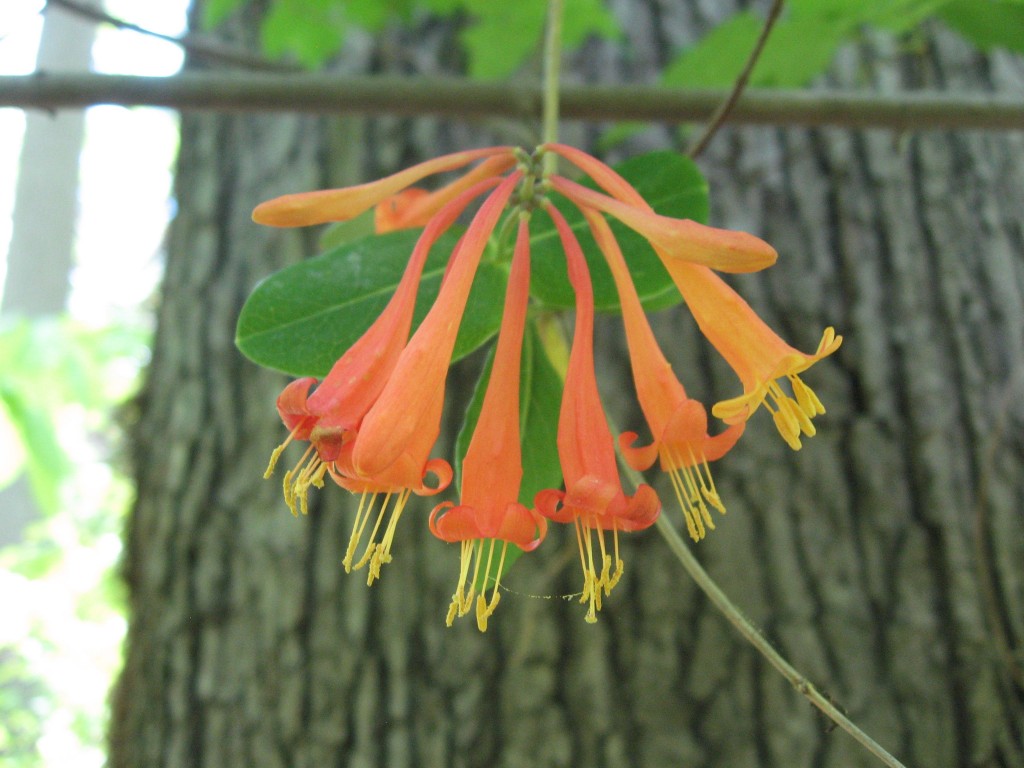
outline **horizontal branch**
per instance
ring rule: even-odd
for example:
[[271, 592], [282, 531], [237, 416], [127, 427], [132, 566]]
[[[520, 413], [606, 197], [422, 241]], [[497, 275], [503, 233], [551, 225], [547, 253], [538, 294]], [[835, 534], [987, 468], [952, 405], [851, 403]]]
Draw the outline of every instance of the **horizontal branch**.
[[[512, 118], [540, 118], [543, 96], [539, 86], [474, 81], [454, 78], [335, 77], [322, 74], [281, 75], [258, 73], [217, 74], [187, 73], [169, 77], [144, 77], [113, 75], [37, 73], [29, 76], [0, 76], [0, 107], [52, 110], [106, 104], [165, 107], [185, 111], [347, 113], [406, 115], [436, 115], [457, 118], [503, 117]], [[1019, 99], [961, 94], [911, 93], [881, 95], [815, 91], [748, 90], [741, 98], [729, 118], [731, 123], [820, 126], [825, 125], [898, 129], [961, 129], [1024, 130], [1024, 102]], [[728, 93], [721, 90], [689, 90], [640, 85], [610, 86], [565, 85], [561, 94], [563, 119], [681, 123], [707, 120]]]

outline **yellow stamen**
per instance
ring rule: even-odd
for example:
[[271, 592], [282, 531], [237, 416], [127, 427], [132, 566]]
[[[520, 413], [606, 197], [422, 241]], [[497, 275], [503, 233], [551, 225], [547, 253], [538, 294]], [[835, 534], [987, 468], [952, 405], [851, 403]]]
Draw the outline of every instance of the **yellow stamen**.
[[[353, 560], [360, 537], [361, 539], [362, 528], [365, 524], [365, 516], [367, 516], [376, 498], [377, 494], [368, 494], [364, 492], [361, 495], [355, 518], [343, 562], [346, 573], [350, 573], [353, 567]], [[366, 504], [368, 497], [370, 501], [369, 505]]]
[[[446, 619], [446, 625], [451, 627], [456, 617], [464, 615], [467, 609], [469, 601], [464, 593], [470, 566], [473, 560], [476, 542], [472, 540], [462, 540], [461, 545], [460, 570], [459, 579]], [[475, 585], [471, 584], [470, 589], [470, 599]]]
[[476, 608], [477, 625], [480, 632], [486, 632], [488, 619], [494, 612], [500, 600], [499, 588], [501, 575], [507, 550], [507, 541], [503, 543], [491, 598], [489, 602], [485, 598], [486, 580], [490, 570], [496, 540], [491, 538], [487, 561], [487, 566], [484, 577], [485, 583], [482, 587], [481, 594], [477, 597]]
[[[403, 490], [396, 495], [390, 492], [384, 495], [363, 553], [359, 560], [353, 564], [356, 552], [360, 545], [369, 520], [380, 493], [362, 494], [353, 525], [345, 556], [342, 563], [347, 573], [368, 565], [367, 585], [371, 586], [375, 580], [380, 578], [381, 567], [392, 561], [391, 549], [396, 528], [410, 494], [409, 490]], [[395, 496], [390, 518], [380, 542], [376, 540], [378, 532], [393, 496]]]
[[610, 579], [606, 584], [606, 594], [610, 593], [611, 589], [618, 583], [622, 576], [624, 571], [624, 564], [619, 555], [619, 549], [618, 530], [616, 526], [613, 530], [614, 554], [615, 570]]
[[605, 596], [609, 595], [613, 585], [611, 582], [611, 570], [612, 562], [611, 557], [606, 550], [603, 529], [598, 529], [597, 533], [602, 559], [602, 569], [599, 583], [603, 586]]
[[294, 468], [285, 473], [282, 485], [284, 498], [293, 515], [297, 516], [300, 508], [303, 515], [308, 514], [308, 490], [311, 485], [319, 488], [323, 487], [323, 477], [328, 469], [328, 465], [322, 462], [314, 447], [310, 444]]
[[587, 570], [584, 575], [584, 587], [581, 602], [589, 599], [589, 609], [585, 618], [588, 623], [593, 623], [597, 621], [596, 612], [600, 610], [602, 601], [601, 592], [601, 583], [597, 576], [594, 561], [591, 533], [592, 529], [584, 524], [587, 555]]
[[289, 434], [284, 441], [273, 450], [266, 470], [264, 474], [264, 479], [269, 479], [272, 475], [281, 454], [293, 440], [300, 426], [296, 426]]
[[679, 469], [673, 469], [668, 472], [676, 496], [684, 515], [690, 537], [695, 541], [699, 541], [704, 537], [705, 533], [703, 518], [695, 507]]

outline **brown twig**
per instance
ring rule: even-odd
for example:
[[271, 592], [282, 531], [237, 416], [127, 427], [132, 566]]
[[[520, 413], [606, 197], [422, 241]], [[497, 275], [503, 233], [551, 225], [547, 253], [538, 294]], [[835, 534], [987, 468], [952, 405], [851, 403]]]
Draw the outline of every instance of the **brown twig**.
[[736, 105], [746, 87], [752, 72], [761, 54], [773, 27], [782, 10], [784, 0], [774, 0], [764, 25], [752, 51], [743, 69], [734, 84], [728, 96], [721, 104], [712, 116], [702, 135], [692, 144], [688, 152], [690, 158], [695, 159], [702, 153], [712, 138], [722, 126]]
[[73, 14], [96, 22], [109, 24], [119, 29], [127, 30], [172, 43], [177, 45], [194, 57], [208, 61], [237, 66], [252, 70], [275, 72], [296, 72], [301, 70], [292, 65], [270, 61], [248, 52], [227, 46], [192, 32], [180, 37], [164, 34], [126, 21], [79, 0], [46, 0], [46, 8], [59, 8]]

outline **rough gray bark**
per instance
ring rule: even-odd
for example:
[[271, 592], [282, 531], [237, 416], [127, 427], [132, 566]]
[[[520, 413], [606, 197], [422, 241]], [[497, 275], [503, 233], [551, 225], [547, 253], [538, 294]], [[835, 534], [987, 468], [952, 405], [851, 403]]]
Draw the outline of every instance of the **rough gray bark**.
[[[632, 537], [625, 553], [627, 573], [593, 627], [575, 602], [530, 597], [564, 595], [579, 589], [572, 540], [557, 535], [511, 573], [501, 606], [484, 637], [465, 619], [447, 631], [442, 621], [456, 576], [457, 550], [430, 540], [421, 502], [399, 527], [394, 560], [371, 590], [340, 568], [353, 510], [337, 487], [316, 494], [309, 518], [292, 520], [275, 483], [259, 480], [270, 449], [284, 437], [271, 407], [283, 380], [244, 362], [232, 347], [233, 318], [256, 279], [312, 251], [308, 233], [262, 231], [247, 222], [252, 204], [279, 192], [351, 180], [327, 166], [338, 157], [338, 124], [320, 120], [204, 117], [185, 120], [178, 180], [180, 213], [172, 239], [157, 342], [134, 438], [139, 494], [130, 527], [126, 568], [133, 609], [126, 666], [115, 701], [111, 764], [126, 766], [869, 766], [875, 761], [827, 723], [739, 640], [693, 588], [654, 533]], [[812, 350], [823, 326], [834, 325], [848, 337], [840, 353], [805, 376], [829, 407], [815, 438], [793, 455], [762, 416], [714, 472], [730, 511], [698, 551], [724, 588], [797, 666], [909, 766], [1020, 766], [1024, 701], [1018, 642], [1024, 633], [1021, 402], [1024, 305], [1022, 136], [746, 129], [724, 132], [701, 163], [712, 180], [714, 222], [763, 234], [782, 254], [770, 273], [738, 281], [745, 296], [795, 346]], [[908, 56], [883, 40], [843, 55], [830, 84], [1020, 90], [1020, 61], [976, 55], [937, 33], [923, 55]], [[646, 72], [711, 21], [700, 9], [726, 13], [725, 4], [622, 1], [616, 7], [631, 23], [633, 64]], [[435, 121], [367, 123], [359, 172], [372, 176], [468, 137]], [[657, 327], [692, 394], [707, 399], [732, 396], [737, 386], [681, 310], [660, 315]], [[608, 322], [603, 391], [619, 422], [632, 420], [619, 335]], [[579, 71], [623, 76], [617, 50], [590, 49]], [[418, 71], [439, 67], [428, 33], [421, 31], [413, 54]], [[669, 134], [654, 128], [636, 144], [664, 144]], [[584, 142], [590, 133], [575, 126], [567, 135]], [[680, 517], [665, 488], [666, 514]]]

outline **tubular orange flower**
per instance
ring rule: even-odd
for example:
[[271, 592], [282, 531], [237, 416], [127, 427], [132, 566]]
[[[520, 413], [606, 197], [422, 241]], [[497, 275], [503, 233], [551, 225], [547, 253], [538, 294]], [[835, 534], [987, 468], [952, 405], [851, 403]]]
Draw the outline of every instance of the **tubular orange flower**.
[[516, 164], [515, 156], [505, 153], [488, 158], [473, 169], [449, 184], [433, 192], [417, 188], [409, 188], [398, 194], [384, 200], [375, 207], [375, 229], [378, 234], [401, 229], [422, 227], [448, 202], [480, 181], [497, 177]]
[[635, 470], [646, 470], [659, 456], [661, 468], [668, 473], [685, 518], [689, 534], [696, 541], [705, 536], [705, 527], [714, 528], [707, 504], [724, 513], [725, 509], [715, 488], [708, 462], [720, 458], [733, 447], [743, 431], [744, 424], [736, 424], [714, 438], [709, 436], [706, 410], [701, 403], [687, 397], [684, 387], [675, 375], [660, 349], [645, 315], [617, 241], [604, 218], [591, 209], [581, 208], [582, 212], [611, 270], [620, 298], [633, 376], [640, 404], [653, 437], [653, 442], [647, 447], [631, 447], [639, 435], [634, 432], [624, 432], [619, 438], [620, 447], [626, 460]]
[[[653, 524], [660, 511], [660, 502], [655, 491], [648, 485], [641, 485], [631, 498], [623, 492], [616, 464], [613, 440], [598, 393], [594, 367], [593, 344], [593, 292], [585, 260], [578, 242], [564, 218], [553, 205], [547, 204], [546, 209], [554, 221], [565, 250], [570, 281], [576, 293], [576, 321], [559, 418], [557, 444], [566, 488], [565, 492], [549, 489], [536, 494], [535, 505], [540, 513], [553, 521], [575, 524], [584, 580], [581, 602], [590, 604], [586, 620], [593, 623], [602, 601], [602, 590], [607, 596], [621, 576], [623, 568], [618, 549], [618, 532], [640, 530]], [[612, 530], [614, 546], [613, 556], [607, 552], [604, 535], [605, 530]], [[598, 542], [600, 563], [595, 565], [593, 538]]]
[[[441, 488], [425, 489], [423, 479], [429, 471], [445, 480], [451, 477], [450, 466], [440, 459], [428, 463], [428, 457], [439, 434], [446, 375], [460, 322], [475, 273], [488, 238], [521, 175], [517, 171], [501, 182], [480, 208], [453, 257], [450, 271], [433, 306], [402, 352], [380, 395], [366, 414], [354, 437], [344, 445], [334, 465], [333, 479], [353, 492], [399, 494], [400, 505], [395, 508], [380, 543], [374, 541], [384, 513], [382, 506], [366, 550], [371, 561], [370, 581], [374, 576], [372, 564], [389, 562], [392, 537], [409, 491], [420, 493], [435, 492]], [[365, 528], [365, 520], [357, 517], [348, 551], [353, 554]]]
[[687, 219], [676, 219], [658, 215], [648, 206], [642, 209], [596, 192], [557, 175], [552, 175], [549, 180], [552, 187], [579, 206], [584, 206], [610, 214], [649, 240], [654, 247], [661, 249], [677, 258], [726, 272], [739, 273], [758, 271], [774, 264], [777, 258], [776, 250], [762, 240], [746, 233], [712, 228]]
[[[292, 227], [348, 220], [368, 210], [427, 176], [460, 168], [476, 160], [498, 156], [507, 157], [509, 168], [515, 161], [513, 147], [492, 147], [454, 153], [425, 161], [387, 177], [364, 184], [345, 188], [288, 194], [265, 202], [255, 208], [252, 217], [255, 222], [271, 226]], [[495, 170], [492, 175], [499, 175], [502, 170]]]
[[430, 222], [418, 240], [399, 285], [385, 309], [366, 332], [345, 352], [312, 395], [307, 395], [315, 380], [307, 377], [291, 382], [278, 397], [277, 406], [283, 422], [289, 430], [289, 436], [272, 454], [265, 476], [270, 476], [282, 451], [294, 440], [309, 440], [311, 444], [295, 468], [285, 474], [283, 483], [285, 499], [294, 514], [307, 511], [307, 494], [310, 486], [322, 487], [324, 476], [338, 457], [343, 445], [351, 440], [366, 414], [381, 393], [396, 364], [409, 335], [418, 287], [426, 259], [437, 238], [447, 230], [471, 201], [498, 183], [496, 179], [487, 179], [474, 185], [446, 204]]
[[[811, 389], [799, 378], [799, 374], [821, 359], [831, 354], [840, 346], [842, 338], [830, 327], [825, 330], [816, 352], [811, 355], [799, 352], [779, 338], [756, 314], [744, 300], [707, 266], [717, 267], [712, 256], [688, 264], [688, 252], [678, 253], [666, 248], [664, 241], [651, 240], [652, 245], [684, 298], [703, 333], [737, 373], [744, 387], [744, 395], [715, 404], [712, 414], [732, 424], [742, 423], [763, 403], [770, 412], [781, 435], [794, 450], [801, 448], [800, 435], [813, 436], [816, 431], [810, 419], [825, 412], [823, 405]], [[563, 156], [586, 173], [607, 193], [622, 203], [651, 212], [650, 206], [626, 180], [602, 162], [574, 148], [558, 144], [547, 144], [542, 147]], [[737, 242], [728, 231], [707, 228], [712, 236], [701, 246], [714, 250], [717, 234], [721, 233], [720, 246], [727, 254], [737, 247]], [[781, 378], [789, 379], [792, 397], [778, 385]], [[756, 237], [745, 244], [757, 251]]]
[[[462, 503], [458, 506], [445, 502], [435, 507], [430, 516], [430, 529], [435, 536], [447, 542], [462, 542], [459, 580], [446, 620], [449, 627], [457, 616], [464, 616], [471, 608], [486, 548], [483, 593], [493, 561], [497, 540], [502, 542], [493, 590], [489, 602], [482, 593], [476, 596], [476, 617], [479, 630], [483, 632], [500, 599], [499, 582], [510, 541], [526, 551], [535, 550], [546, 534], [546, 519], [518, 502], [522, 471], [519, 419], [520, 360], [529, 292], [529, 235], [527, 219], [520, 220], [506, 296], [501, 329], [489, 382], [475, 430], [463, 462]], [[475, 567], [469, 577], [475, 555]]]
[[[702, 331], [739, 376], [744, 389], [741, 396], [717, 403], [711, 410], [714, 415], [731, 424], [743, 423], [762, 403], [772, 414], [776, 427], [789, 446], [795, 450], [801, 449], [801, 434], [811, 438], [816, 431], [811, 419], [826, 412], [821, 402], [799, 375], [818, 361], [836, 351], [842, 342], [831, 327], [826, 328], [815, 353], [808, 355], [793, 348], [776, 335], [751, 308], [748, 303], [712, 272], [672, 259], [666, 266]], [[789, 381], [792, 397], [782, 389], [778, 381], [784, 378]]]

